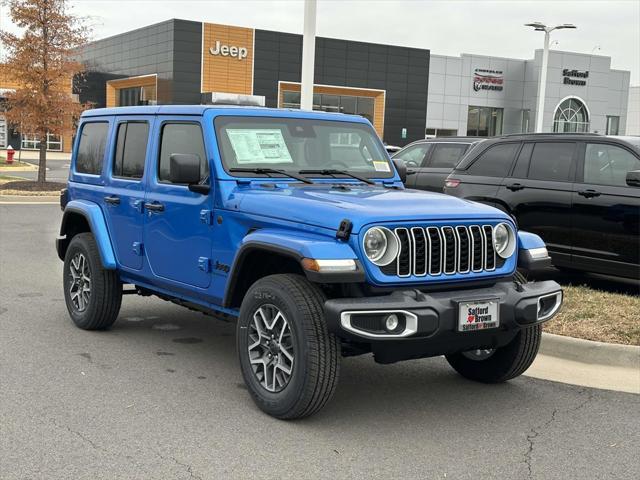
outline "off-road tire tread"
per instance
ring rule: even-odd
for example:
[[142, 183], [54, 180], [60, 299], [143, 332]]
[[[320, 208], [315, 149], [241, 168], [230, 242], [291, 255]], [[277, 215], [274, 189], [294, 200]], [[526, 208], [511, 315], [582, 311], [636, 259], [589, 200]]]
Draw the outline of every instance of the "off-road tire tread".
[[324, 294], [318, 287], [299, 275], [289, 274], [276, 274], [264, 278], [257, 282], [254, 286], [260, 283], [276, 283], [279, 291], [286, 291], [291, 297], [298, 309], [299, 319], [297, 326], [305, 330], [308, 341], [308, 364], [307, 375], [308, 379], [305, 383], [305, 388], [297, 404], [284, 414], [275, 416], [282, 419], [296, 419], [311, 416], [325, 406], [334, 394], [338, 383], [341, 354], [339, 340], [332, 334], [328, 332], [324, 317], [324, 302], [326, 298]]
[[[447, 355], [446, 359], [455, 370], [466, 378], [485, 383], [501, 383], [519, 376], [529, 368], [537, 356], [541, 340], [542, 325], [534, 325], [521, 330], [511, 342], [498, 350], [492, 357], [482, 361], [475, 361], [465, 357], [461, 354]], [[496, 355], [502, 356], [504, 354], [512, 354], [512, 363], [499, 363], [495, 366]], [[511, 349], [517, 349], [513, 353]]]
[[[85, 249], [93, 264], [91, 273], [92, 277], [91, 286], [91, 302], [95, 302], [95, 311], [91, 318], [86, 322], [81, 323], [73, 321], [78, 327], [87, 330], [104, 330], [110, 328], [117, 318], [121, 306], [122, 296], [122, 285], [115, 271], [102, 268], [101, 256], [94, 238], [91, 233], [79, 233], [72, 238], [67, 253], [73, 250], [71, 247], [78, 242]], [[65, 259], [65, 268], [67, 263], [67, 259]], [[98, 268], [94, 268], [97, 264]]]

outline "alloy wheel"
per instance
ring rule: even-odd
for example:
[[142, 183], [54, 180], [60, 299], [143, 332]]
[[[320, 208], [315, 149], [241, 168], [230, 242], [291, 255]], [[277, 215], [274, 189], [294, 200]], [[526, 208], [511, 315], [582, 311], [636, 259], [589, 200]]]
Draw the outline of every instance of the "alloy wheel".
[[294, 351], [292, 334], [289, 323], [283, 314], [275, 305], [267, 304], [259, 307], [254, 313], [248, 328], [249, 341], [248, 352], [251, 366], [256, 379], [267, 391], [276, 393], [282, 391], [287, 385], [291, 377], [294, 365]]
[[70, 283], [69, 284], [69, 292], [71, 301], [75, 309], [79, 312], [83, 312], [88, 307], [91, 294], [91, 273], [89, 264], [87, 259], [83, 253], [76, 253], [72, 259], [69, 266]]

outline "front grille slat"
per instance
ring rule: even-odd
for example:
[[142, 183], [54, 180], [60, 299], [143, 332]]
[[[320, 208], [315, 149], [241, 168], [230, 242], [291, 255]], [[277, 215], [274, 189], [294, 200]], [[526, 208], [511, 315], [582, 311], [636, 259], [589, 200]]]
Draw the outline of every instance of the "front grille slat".
[[418, 277], [428, 276], [435, 277], [442, 275], [469, 274], [495, 270], [503, 264], [498, 265], [496, 254], [493, 245], [493, 225], [454, 225], [418, 227], [397, 227], [393, 231], [399, 243], [399, 252], [397, 260], [386, 266], [381, 268], [382, 273], [389, 276], [396, 276], [405, 278], [413, 276]]

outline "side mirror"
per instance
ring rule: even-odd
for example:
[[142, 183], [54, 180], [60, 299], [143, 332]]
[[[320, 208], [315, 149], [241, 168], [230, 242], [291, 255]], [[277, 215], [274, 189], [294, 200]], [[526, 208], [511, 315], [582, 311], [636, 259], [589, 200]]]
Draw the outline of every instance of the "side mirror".
[[403, 160], [396, 158], [392, 160], [394, 165], [399, 174], [400, 178], [403, 183], [406, 183], [407, 177], [407, 169], [406, 165]]
[[626, 178], [626, 184], [629, 186], [636, 187], [640, 187], [640, 170], [634, 170], [636, 171], [631, 171], [627, 173]]
[[183, 154], [175, 153], [170, 155], [169, 174], [170, 182], [178, 184], [187, 184], [190, 190], [196, 192], [205, 194], [209, 192], [209, 185], [199, 185], [200, 180], [201, 164], [202, 161], [198, 155], [192, 154]]

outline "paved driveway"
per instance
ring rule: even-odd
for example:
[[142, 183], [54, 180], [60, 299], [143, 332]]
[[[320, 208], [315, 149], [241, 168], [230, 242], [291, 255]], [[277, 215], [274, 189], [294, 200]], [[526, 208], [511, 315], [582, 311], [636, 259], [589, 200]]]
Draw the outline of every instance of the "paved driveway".
[[4, 479], [73, 479], [372, 478], [525, 479], [532, 478], [619, 479], [640, 478], [638, 423], [640, 396], [582, 388], [523, 377], [504, 385], [488, 386], [468, 382], [456, 375], [441, 358], [380, 366], [367, 357], [344, 359], [336, 397], [319, 415], [302, 421], [284, 422], [265, 416], [254, 407], [242, 382], [235, 354], [233, 326], [153, 298], [125, 296], [120, 319], [109, 332], [87, 332], [76, 329], [66, 315], [60, 283], [61, 264], [55, 255], [53, 241], [60, 221], [59, 207], [43, 205], [0, 205], [0, 477]]

